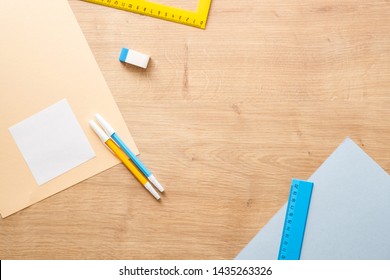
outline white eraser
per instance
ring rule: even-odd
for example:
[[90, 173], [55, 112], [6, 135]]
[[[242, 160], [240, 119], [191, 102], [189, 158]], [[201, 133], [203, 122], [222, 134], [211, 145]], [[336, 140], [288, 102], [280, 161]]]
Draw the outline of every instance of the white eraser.
[[125, 48], [122, 48], [122, 50], [119, 59], [122, 62], [128, 63], [146, 69], [150, 58], [148, 55], [129, 49]]

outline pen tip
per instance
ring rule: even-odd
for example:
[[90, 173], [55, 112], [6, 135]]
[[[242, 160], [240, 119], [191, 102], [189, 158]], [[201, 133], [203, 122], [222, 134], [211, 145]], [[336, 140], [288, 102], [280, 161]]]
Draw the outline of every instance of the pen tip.
[[164, 188], [163, 187], [154, 176], [155, 175], [150, 175], [150, 177], [148, 177], [148, 178], [153, 185], [161, 192], [164, 192]]
[[158, 201], [160, 198], [160, 196], [148, 181], [145, 185], [145, 187]]

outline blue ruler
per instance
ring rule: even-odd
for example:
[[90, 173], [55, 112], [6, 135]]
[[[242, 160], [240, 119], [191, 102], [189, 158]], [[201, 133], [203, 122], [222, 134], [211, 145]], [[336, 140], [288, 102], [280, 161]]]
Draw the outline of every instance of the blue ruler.
[[293, 179], [291, 185], [290, 194], [287, 207], [284, 225], [278, 257], [279, 260], [299, 260], [300, 258], [301, 251], [304, 235], [307, 217], [309, 209], [312, 191], [313, 187], [313, 183], [296, 179]]

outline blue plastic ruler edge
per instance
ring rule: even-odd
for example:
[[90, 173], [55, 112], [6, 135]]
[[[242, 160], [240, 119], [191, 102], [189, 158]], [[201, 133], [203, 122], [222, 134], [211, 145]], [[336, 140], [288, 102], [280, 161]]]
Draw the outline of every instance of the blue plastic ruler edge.
[[299, 260], [301, 252], [305, 230], [307, 218], [309, 210], [311, 197], [314, 183], [297, 179], [292, 179], [292, 180], [284, 224], [278, 257], [279, 260]]

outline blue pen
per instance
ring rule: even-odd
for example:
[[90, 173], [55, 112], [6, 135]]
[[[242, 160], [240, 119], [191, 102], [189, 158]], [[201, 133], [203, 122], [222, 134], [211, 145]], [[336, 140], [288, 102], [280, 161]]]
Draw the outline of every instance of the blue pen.
[[100, 114], [96, 114], [95, 116], [97, 120], [102, 127], [105, 131], [118, 145], [134, 163], [153, 185], [155, 185], [160, 192], [164, 192], [164, 189], [154, 176], [137, 157], [120, 138], [115, 131], [111, 126]]

